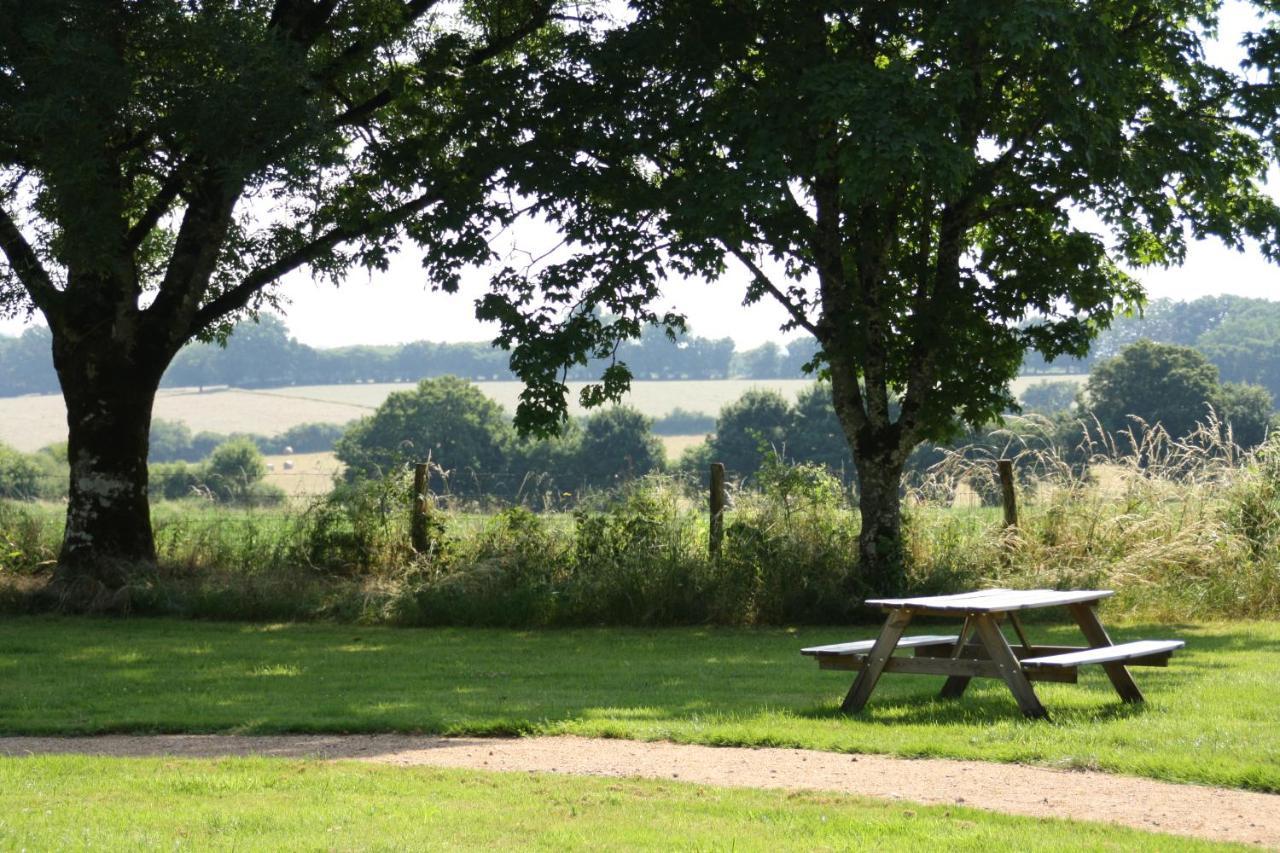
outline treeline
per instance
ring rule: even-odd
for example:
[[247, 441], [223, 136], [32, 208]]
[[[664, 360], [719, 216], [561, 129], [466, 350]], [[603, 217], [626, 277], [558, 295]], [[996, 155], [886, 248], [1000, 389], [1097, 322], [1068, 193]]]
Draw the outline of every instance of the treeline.
[[1228, 383], [1244, 383], [1263, 386], [1276, 398], [1280, 400], [1280, 302], [1226, 295], [1204, 297], [1190, 302], [1177, 302], [1165, 299], [1152, 301], [1139, 316], [1120, 317], [1095, 340], [1088, 356], [1082, 359], [1059, 359], [1049, 364], [1036, 353], [1028, 353], [1024, 373], [1088, 373], [1098, 363], [1116, 357], [1126, 347], [1142, 339], [1195, 348], [1218, 370], [1220, 381]]
[[[345, 428], [330, 424], [303, 424], [277, 436], [192, 434], [186, 425], [157, 419], [152, 426], [152, 493], [169, 499], [196, 495], [231, 503], [269, 503], [281, 496], [259, 483], [265, 471], [260, 454], [334, 449], [349, 484], [396, 476], [414, 462], [430, 462], [432, 492], [473, 501], [523, 503], [541, 509], [574, 507], [582, 498], [657, 471], [677, 471], [692, 479], [705, 479], [711, 461], [722, 462], [736, 480], [751, 480], [778, 462], [819, 465], [848, 485], [853, 482], [853, 459], [833, 408], [829, 386], [814, 382], [791, 402], [774, 391], [752, 390], [723, 408], [711, 424], [687, 412], [673, 412], [668, 419], [711, 428], [711, 434], [676, 460], [666, 460], [653, 421], [630, 407], [609, 407], [570, 422], [560, 436], [549, 438], [520, 437], [507, 414], [472, 383], [452, 376], [423, 380], [416, 388], [391, 394], [374, 413]], [[1124, 348], [1118, 356], [1096, 365], [1086, 384], [1047, 381], [1026, 391], [1023, 410], [1039, 416], [1026, 436], [1061, 449], [1065, 459], [1075, 459], [1084, 428], [1115, 436], [1113, 452], [1124, 454], [1147, 438], [1125, 439], [1126, 430], [1148, 438], [1156, 429], [1175, 441], [1209, 424], [1222, 440], [1246, 448], [1261, 444], [1278, 426], [1271, 394], [1261, 386], [1220, 381], [1218, 369], [1193, 348], [1141, 340]], [[0, 444], [0, 497], [58, 499], [66, 493], [66, 445], [24, 455]], [[919, 478], [956, 448], [974, 447], [990, 456], [1003, 454], [1016, 439], [1008, 424], [991, 424], [955, 437], [950, 443], [921, 445], [908, 464], [908, 476]]]
[[[172, 362], [161, 384], [166, 387], [197, 387], [226, 385], [246, 388], [386, 382], [415, 382], [421, 379], [450, 375], [474, 381], [513, 380], [506, 351], [485, 342], [455, 343], [418, 342], [387, 346], [354, 346], [321, 350], [296, 341], [280, 319], [265, 314], [258, 323], [240, 323], [225, 346], [197, 343], [187, 346]], [[812, 339], [797, 339], [784, 347], [772, 342], [739, 353], [730, 338], [710, 339], [688, 334], [673, 344], [659, 329], [648, 329], [641, 339], [622, 345], [616, 357], [628, 364], [637, 380], [799, 378], [816, 351]], [[43, 327], [30, 329], [17, 338], [0, 336], [0, 397], [59, 391], [51, 360], [49, 331]], [[569, 379], [595, 379], [603, 365], [590, 364], [571, 369]]]
[[[451, 375], [474, 381], [513, 380], [506, 351], [486, 343], [437, 343], [422, 341], [396, 346], [356, 346], [322, 350], [297, 342], [280, 319], [265, 314], [258, 323], [240, 323], [225, 348], [212, 344], [191, 344], [171, 364], [162, 384], [168, 387], [223, 385], [243, 387], [344, 384], [364, 382], [415, 382], [423, 378]], [[1222, 381], [1260, 385], [1280, 399], [1280, 302], [1231, 296], [1210, 296], [1186, 303], [1159, 299], [1149, 304], [1141, 316], [1122, 317], [1100, 335], [1087, 358], [1046, 361], [1035, 353], [1029, 353], [1023, 371], [1030, 374], [1085, 373], [1139, 339], [1192, 347], [1203, 353], [1218, 370]], [[640, 380], [801, 378], [816, 349], [811, 338], [797, 338], [783, 346], [770, 342], [750, 350], [736, 351], [730, 338], [710, 339], [688, 334], [674, 344], [658, 330], [650, 328], [640, 340], [623, 345], [617, 354]], [[51, 363], [49, 330], [33, 327], [17, 338], [0, 336], [0, 396], [58, 392], [58, 384]], [[570, 379], [592, 379], [599, 375], [599, 364], [572, 369]]]

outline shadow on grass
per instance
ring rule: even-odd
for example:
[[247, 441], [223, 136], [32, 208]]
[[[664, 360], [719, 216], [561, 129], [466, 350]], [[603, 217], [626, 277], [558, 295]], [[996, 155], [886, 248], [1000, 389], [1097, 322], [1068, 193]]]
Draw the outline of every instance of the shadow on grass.
[[[196, 622], [20, 619], [0, 624], [0, 676], [15, 687], [0, 693], [0, 733], [195, 732], [410, 732], [450, 734], [521, 735], [573, 723], [661, 736], [664, 727], [754, 720], [779, 715], [873, 729], [909, 726], [991, 725], [1024, 720], [1008, 690], [999, 682], [976, 680], [959, 700], [938, 700], [942, 678], [888, 674], [861, 713], [846, 717], [837, 707], [855, 674], [820, 670], [798, 654], [800, 647], [844, 635], [874, 634], [876, 626], [792, 630], [674, 629], [589, 629], [536, 632], [471, 629], [420, 630], [313, 625], [242, 625]], [[1169, 637], [1189, 640], [1168, 669], [1133, 668], [1135, 679], [1149, 696], [1176, 697], [1195, 690], [1234, 656], [1280, 655], [1280, 641], [1193, 626], [1131, 625], [1113, 631], [1114, 638]], [[1141, 718], [1146, 707], [1122, 703], [1100, 672], [1076, 685], [1057, 685], [1039, 695], [1056, 723], [1103, 722]], [[1034, 641], [1074, 642], [1079, 634], [1073, 625], [1032, 627]]]

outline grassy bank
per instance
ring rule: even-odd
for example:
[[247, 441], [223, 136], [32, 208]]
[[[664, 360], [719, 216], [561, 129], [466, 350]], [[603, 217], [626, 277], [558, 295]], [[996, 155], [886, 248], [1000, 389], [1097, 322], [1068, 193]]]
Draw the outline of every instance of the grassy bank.
[[1065, 842], [1075, 849], [1138, 850], [1241, 849], [1097, 824], [1012, 817], [957, 807], [922, 807], [824, 794], [751, 791], [625, 779], [597, 779], [256, 759], [210, 761], [55, 757], [0, 760], [0, 845], [10, 849], [210, 849], [262, 850], [501, 849], [600, 850], [670, 849], [675, 838], [683, 849], [780, 850], [846, 849], [917, 850], [944, 846], [957, 850], [1058, 850]]
[[[864, 712], [851, 718], [837, 712], [851, 678], [846, 674], [819, 671], [798, 653], [800, 646], [873, 635], [875, 628], [737, 629], [592, 629], [530, 632], [478, 629], [397, 629], [324, 625], [256, 625], [150, 620], [6, 619], [0, 632], [0, 733], [20, 733], [397, 731], [460, 734], [563, 733], [716, 744], [791, 746], [837, 751], [943, 756], [1095, 769], [1280, 792], [1280, 712], [1273, 699], [1280, 676], [1280, 625], [1265, 623], [1207, 626], [1129, 625], [1112, 631], [1117, 638], [1176, 637], [1189, 643], [1168, 668], [1134, 670], [1149, 702], [1139, 707], [1121, 704], [1101, 671], [1086, 670], [1080, 683], [1037, 687], [1053, 722], [1025, 720], [1003, 684], [978, 680], [959, 703], [935, 699], [941, 679], [888, 675]], [[1057, 642], [1078, 641], [1076, 630], [1041, 623], [1032, 634]]]

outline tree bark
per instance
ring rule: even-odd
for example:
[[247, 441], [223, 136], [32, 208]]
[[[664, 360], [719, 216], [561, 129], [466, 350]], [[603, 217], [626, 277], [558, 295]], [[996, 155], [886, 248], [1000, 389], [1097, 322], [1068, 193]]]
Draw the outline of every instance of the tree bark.
[[67, 409], [70, 480], [64, 537], [51, 589], [70, 609], [113, 609], [121, 605], [120, 592], [132, 570], [155, 564], [156, 556], [149, 509], [147, 463], [152, 405], [167, 359], [159, 352], [140, 353], [127, 336], [97, 335], [73, 339], [54, 330], [54, 360]]
[[900, 595], [906, 590], [905, 555], [902, 538], [900, 491], [903, 463], [891, 457], [863, 457], [855, 448], [855, 464], [858, 477], [861, 526], [859, 537], [859, 563], [863, 580], [871, 593], [881, 595]]

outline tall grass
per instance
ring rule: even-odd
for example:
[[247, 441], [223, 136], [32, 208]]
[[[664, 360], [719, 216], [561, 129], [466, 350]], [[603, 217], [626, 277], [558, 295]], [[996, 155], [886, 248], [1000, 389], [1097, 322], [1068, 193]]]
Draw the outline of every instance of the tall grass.
[[[820, 468], [773, 463], [759, 475], [752, 490], [733, 490], [722, 553], [709, 557], [705, 496], [680, 479], [654, 476], [598, 496], [572, 513], [536, 512], [522, 506], [482, 514], [465, 505], [442, 505], [433, 512], [428, 546], [421, 554], [409, 546], [409, 479], [399, 476], [340, 490], [322, 500], [293, 509], [239, 510], [162, 503], [154, 518], [161, 567], [135, 576], [128, 600], [134, 611], [217, 618], [315, 619], [413, 625], [778, 624], [843, 622], [859, 618], [864, 590], [856, 558], [856, 501]], [[1119, 592], [1108, 607], [1135, 617], [1171, 619], [1280, 616], [1280, 439], [1247, 453], [1235, 446], [1226, 427], [1212, 418], [1191, 435], [1178, 440], [1142, 423], [1115, 437], [1086, 426], [1077, 445], [1063, 448], [1025, 422], [982, 445], [950, 451], [906, 491], [907, 592], [938, 593], [992, 585], [1023, 587], [1109, 587]], [[0, 503], [0, 604], [11, 609], [39, 606], [30, 593], [56, 553], [60, 510]], [[993, 498], [997, 457], [1012, 457], [1019, 479], [1020, 524], [1005, 529]]]

